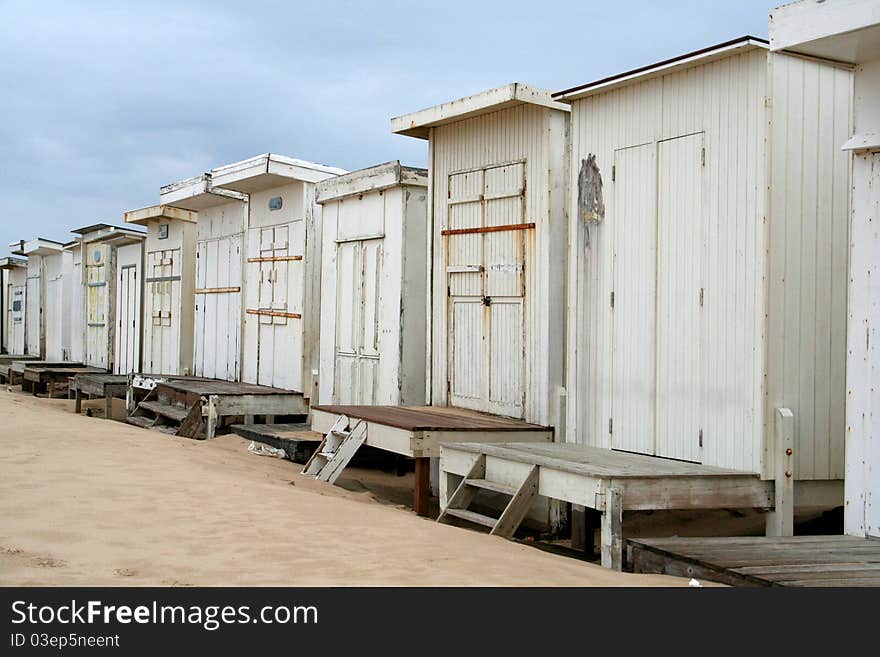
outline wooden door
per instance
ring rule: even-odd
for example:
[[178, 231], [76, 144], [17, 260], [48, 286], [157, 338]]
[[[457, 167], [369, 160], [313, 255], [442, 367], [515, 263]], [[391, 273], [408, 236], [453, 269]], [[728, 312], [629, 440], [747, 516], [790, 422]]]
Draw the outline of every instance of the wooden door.
[[197, 242], [197, 273], [194, 372], [195, 376], [233, 381], [239, 380], [240, 360], [242, 257], [242, 234], [231, 235]]

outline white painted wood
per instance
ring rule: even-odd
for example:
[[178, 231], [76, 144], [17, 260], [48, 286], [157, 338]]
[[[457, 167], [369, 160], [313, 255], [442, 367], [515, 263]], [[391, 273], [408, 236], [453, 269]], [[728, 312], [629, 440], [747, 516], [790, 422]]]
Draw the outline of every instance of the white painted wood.
[[[392, 123], [393, 131], [430, 138], [432, 255], [431, 310], [431, 404], [445, 405], [453, 402], [507, 413], [543, 424], [558, 424], [559, 417], [551, 417], [551, 408], [557, 408], [555, 396], [562, 384], [563, 262], [566, 218], [562, 201], [554, 196], [562, 191], [567, 164], [562, 156], [567, 132], [568, 112], [551, 102], [534, 102], [516, 97], [515, 88], [476, 99], [463, 99]], [[505, 175], [514, 174], [522, 161], [525, 185], [520, 216], [536, 227], [520, 231], [444, 236], [440, 232], [462, 226], [497, 225], [515, 209], [518, 185], [505, 185]], [[498, 326], [485, 322], [482, 302], [480, 274], [451, 271], [447, 267], [482, 264], [483, 243], [488, 242], [489, 256], [482, 276], [496, 286]], [[475, 361], [487, 374], [493, 346], [482, 344], [484, 333], [489, 341], [494, 337], [496, 357], [503, 350], [508, 359], [497, 358], [496, 386], [473, 373]], [[518, 376], [522, 377], [523, 402], [515, 401], [516, 389]], [[510, 294], [510, 283], [522, 278], [521, 294]], [[489, 192], [481, 171], [492, 167]], [[493, 205], [485, 220], [482, 203]], [[476, 193], [488, 199], [473, 202]], [[523, 263], [524, 271], [517, 272], [517, 263]], [[453, 197], [463, 203], [448, 203]], [[515, 254], [521, 243], [522, 256]]]
[[117, 374], [126, 374], [140, 370], [142, 298], [141, 276], [142, 262], [142, 243], [120, 246], [116, 251], [116, 266], [115, 297], [112, 302], [115, 306], [114, 357], [113, 372]]
[[[796, 419], [796, 479], [833, 479], [842, 477], [844, 302], [847, 166], [838, 149], [849, 129], [849, 70], [768, 51], [762, 45], [743, 42], [737, 48], [617, 81], [614, 86], [580, 92], [572, 107], [569, 214], [577, 217], [577, 178], [580, 161], [594, 153], [604, 184], [605, 217], [599, 224], [569, 220], [568, 357], [566, 440], [612, 448], [617, 440], [631, 442], [647, 454], [650, 443], [643, 429], [617, 434], [622, 422], [642, 428], [656, 422], [664, 427], [669, 448], [660, 453], [770, 476], [772, 465], [767, 459], [768, 408], [791, 407]], [[657, 356], [697, 371], [675, 375], [680, 379], [699, 383], [698, 390], [685, 391], [660, 370], [661, 383], [674, 393], [661, 403], [667, 418], [650, 418], [650, 388], [645, 388], [640, 402], [625, 401], [615, 380], [623, 380], [628, 356], [615, 347], [627, 323], [615, 324], [628, 311], [619, 289], [646, 289], [643, 267], [616, 267], [615, 258], [650, 250], [657, 233], [625, 230], [621, 224], [629, 214], [627, 187], [649, 190], [657, 179], [669, 189], [657, 191], [660, 215], [665, 198], [700, 217], [701, 236], [692, 231], [661, 233], [657, 258], [673, 268], [656, 272], [676, 303], [698, 301], [703, 290], [698, 329], [692, 313], [676, 352], [657, 351]], [[649, 144], [658, 150], [671, 139], [695, 140], [701, 132], [706, 155], [700, 185], [677, 166], [666, 179], [648, 165], [637, 183], [611, 173], [625, 151]], [[668, 316], [660, 303], [658, 320], [646, 322], [630, 343], [647, 360], [666, 320], [669, 333], [684, 316], [679, 312]], [[677, 279], [664, 280], [663, 275], [676, 272]], [[658, 286], [654, 298], [664, 298]]]
[[85, 365], [109, 369], [111, 365], [110, 347], [112, 334], [110, 325], [111, 321], [110, 301], [112, 297], [113, 271], [115, 264], [115, 252], [109, 245], [98, 243], [84, 244], [84, 255], [86, 266], [86, 311], [85, 315], [86, 327], [85, 331], [86, 341]]
[[793, 474], [794, 454], [794, 417], [790, 409], [776, 409], [774, 416], [775, 426], [773, 450], [775, 467], [774, 478], [774, 510], [767, 515], [766, 532], [768, 536], [792, 536], [794, 527], [794, 501], [795, 503]]
[[425, 171], [388, 163], [322, 182], [317, 189], [318, 197], [323, 199], [323, 218], [324, 226], [321, 319], [320, 399], [322, 403], [416, 405], [424, 404], [425, 305], [425, 260], [426, 212]]
[[813, 0], [802, 0], [775, 8], [770, 13], [769, 35], [772, 49], [784, 49], [816, 56], [851, 62], [862, 61], [866, 59], [880, 59], [880, 9], [875, 0], [826, 0], [820, 3]]
[[7, 257], [0, 260], [0, 272], [2, 279], [3, 311], [3, 316], [0, 320], [4, 322], [3, 331], [3, 349], [10, 354], [25, 354], [25, 334], [27, 261], [23, 258]]

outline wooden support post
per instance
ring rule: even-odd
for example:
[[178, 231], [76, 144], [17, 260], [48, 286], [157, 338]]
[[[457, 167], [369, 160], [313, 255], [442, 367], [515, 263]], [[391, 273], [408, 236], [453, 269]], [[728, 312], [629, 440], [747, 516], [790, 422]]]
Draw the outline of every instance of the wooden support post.
[[252, 414], [246, 414], [244, 417], [244, 423], [247, 424], [254, 424], [255, 418], [256, 417]]
[[104, 399], [104, 415], [105, 419], [112, 419], [112, 400], [113, 400], [112, 396], [106, 396]]
[[218, 396], [214, 395], [210, 395], [207, 400], [207, 405], [208, 409], [206, 427], [206, 439], [211, 439], [215, 437], [218, 419], [217, 410], [217, 404], [219, 400]]
[[415, 457], [415, 464], [414, 501], [414, 509], [419, 516], [427, 517], [429, 513], [430, 483], [430, 457]]
[[767, 515], [766, 524], [766, 536], [793, 536], [794, 503], [793, 478], [794, 452], [794, 419], [792, 411], [787, 408], [777, 408], [775, 415], [775, 425], [773, 451], [774, 499], [774, 510]]
[[570, 523], [572, 549], [582, 552], [587, 556], [592, 556], [595, 552], [595, 532], [600, 526], [600, 513], [593, 509], [572, 503], [571, 519]]
[[74, 391], [75, 409], [75, 414], [80, 414], [82, 410], [82, 396], [79, 389], [75, 387]]
[[619, 571], [623, 569], [622, 548], [622, 515], [623, 508], [621, 491], [616, 488], [606, 488], [604, 495], [604, 509], [602, 513], [601, 542], [601, 563], [603, 567]]

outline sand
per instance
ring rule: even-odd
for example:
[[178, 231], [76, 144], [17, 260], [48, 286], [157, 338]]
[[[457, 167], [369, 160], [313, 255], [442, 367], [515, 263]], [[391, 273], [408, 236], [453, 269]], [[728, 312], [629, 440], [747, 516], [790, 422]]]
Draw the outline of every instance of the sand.
[[688, 585], [686, 580], [668, 577], [624, 574], [513, 542], [417, 517], [411, 510], [378, 502], [368, 490], [346, 490], [300, 476], [301, 467], [285, 460], [256, 456], [247, 452], [248, 441], [229, 435], [206, 442], [174, 437], [109, 420], [74, 415], [72, 401], [40, 399], [4, 388], [0, 393], [0, 585], [101, 585], [218, 586], [381, 585], [621, 586]]

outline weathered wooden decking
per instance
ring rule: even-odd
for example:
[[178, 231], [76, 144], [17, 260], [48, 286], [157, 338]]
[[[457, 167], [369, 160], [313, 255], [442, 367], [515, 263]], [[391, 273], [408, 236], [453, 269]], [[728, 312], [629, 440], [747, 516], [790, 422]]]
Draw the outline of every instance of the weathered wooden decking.
[[554, 432], [553, 428], [454, 407], [419, 406], [317, 405], [312, 407], [312, 430], [326, 435], [340, 415], [345, 415], [353, 421], [362, 420], [367, 424], [365, 445], [415, 459], [414, 508], [419, 515], [427, 516], [429, 508], [430, 484], [430, 457], [440, 457], [440, 443], [450, 441], [497, 442], [528, 441], [533, 442], [552, 441]]
[[31, 392], [35, 395], [45, 390], [50, 398], [61, 392], [67, 397], [71, 380], [76, 374], [93, 373], [102, 373], [106, 371], [99, 368], [86, 367], [70, 363], [66, 363], [47, 365], [29, 363], [22, 371], [22, 388]]
[[441, 507], [445, 509], [463, 477], [472, 477], [475, 467], [482, 471], [481, 479], [504, 487], [518, 487], [537, 470], [537, 494], [599, 511], [602, 515], [602, 564], [619, 570], [622, 566], [623, 549], [621, 533], [624, 511], [641, 510], [732, 508], [770, 508], [773, 504], [773, 482], [761, 480], [757, 474], [574, 444], [522, 443], [443, 443], [441, 458]]
[[75, 404], [75, 412], [80, 413], [82, 409], [82, 400], [84, 396], [89, 399], [96, 398], [103, 398], [105, 402], [105, 418], [110, 418], [112, 414], [112, 398], [125, 398], [128, 387], [128, 375], [122, 374], [111, 374], [105, 371], [99, 372], [85, 372], [77, 373], [73, 378], [70, 392], [74, 394]]
[[296, 462], [305, 463], [323, 438], [322, 434], [312, 431], [308, 423], [285, 423], [283, 424], [236, 424], [230, 426], [231, 431], [244, 438], [271, 446], [285, 451], [290, 459]]
[[[253, 424], [255, 416], [262, 416], [267, 423], [273, 423], [275, 416], [307, 416], [308, 406], [302, 394], [289, 390], [238, 382], [191, 377], [169, 376], [142, 374], [133, 377], [129, 395], [129, 423], [144, 427], [156, 427], [168, 432], [171, 427], [177, 426], [176, 435], [191, 437], [203, 436], [211, 439], [228, 418], [237, 418], [245, 424]], [[146, 393], [135, 403], [134, 388]]]
[[739, 586], [826, 587], [880, 587], [880, 539], [836, 535], [831, 536], [685, 538], [627, 539], [626, 569], [640, 573], [657, 573], [690, 577]]
[[4, 355], [0, 360], [0, 381], [14, 385], [23, 383], [23, 374], [27, 366], [38, 367], [51, 367], [55, 368], [62, 367], [85, 367], [82, 363], [78, 362], [37, 360], [39, 358], [32, 356], [16, 356]]

